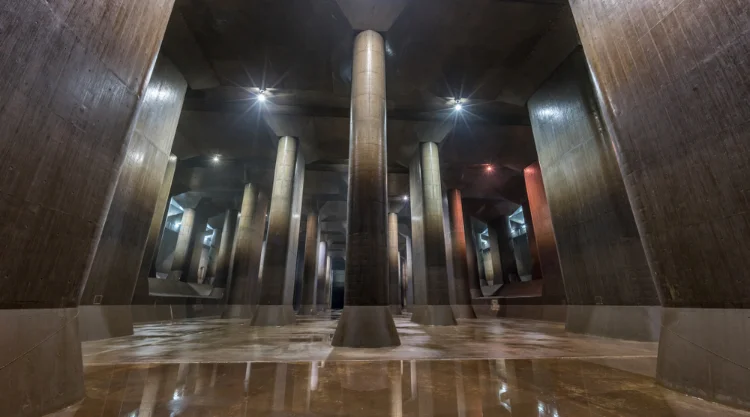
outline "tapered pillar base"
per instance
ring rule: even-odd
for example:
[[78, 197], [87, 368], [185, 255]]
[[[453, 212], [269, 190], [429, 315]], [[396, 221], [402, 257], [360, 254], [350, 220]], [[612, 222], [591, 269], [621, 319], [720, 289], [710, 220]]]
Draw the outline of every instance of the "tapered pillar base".
[[459, 305], [451, 305], [453, 311], [454, 317], [457, 319], [461, 318], [462, 319], [473, 319], [477, 318], [472, 306], [470, 305], [463, 304]]
[[296, 324], [296, 320], [295, 313], [291, 305], [262, 305], [257, 307], [252, 318], [250, 325], [260, 327], [275, 327]]
[[413, 313], [411, 321], [419, 324], [431, 326], [442, 326], [457, 325], [453, 311], [450, 305], [415, 305], [412, 310]]
[[389, 306], [345, 306], [334, 335], [332, 342], [333, 347], [374, 348], [398, 346], [401, 344], [396, 327], [391, 314]]
[[317, 314], [318, 310], [318, 308], [314, 305], [302, 305], [299, 310], [298, 315], [313, 315]]
[[236, 305], [227, 305], [225, 310], [222, 315], [222, 318], [227, 319], [233, 318], [250, 319], [253, 317], [253, 313], [255, 306], [249, 305], [238, 304]]
[[390, 305], [389, 308], [392, 316], [397, 316], [402, 314], [402, 309], [400, 305]]

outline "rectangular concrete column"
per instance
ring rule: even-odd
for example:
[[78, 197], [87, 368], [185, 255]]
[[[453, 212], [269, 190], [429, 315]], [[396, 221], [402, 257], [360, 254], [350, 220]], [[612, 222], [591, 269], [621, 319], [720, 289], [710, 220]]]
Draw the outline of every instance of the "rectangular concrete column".
[[398, 248], [399, 244], [398, 223], [398, 217], [397, 213], [388, 213], [388, 236], [389, 288], [389, 300], [391, 313], [395, 315], [401, 314], [401, 295], [400, 272], [400, 257]]
[[[524, 168], [524, 174], [531, 222], [533, 226], [534, 239], [539, 261], [539, 267], [543, 281], [543, 296], [547, 304], [564, 304], [566, 299], [562, 272], [560, 266], [557, 245], [553, 228], [551, 215], [544, 186], [541, 170], [538, 162]], [[527, 232], [531, 229], [527, 225]]]
[[239, 218], [237, 223], [233, 258], [232, 256], [230, 286], [228, 298], [228, 306], [225, 316], [230, 317], [245, 317], [249, 318], [252, 314], [252, 296], [251, 289], [253, 280], [257, 273], [251, 264], [253, 235], [252, 223], [257, 212], [257, 207], [259, 191], [254, 184], [248, 182], [243, 189], [243, 194]]
[[410, 182], [410, 195], [409, 202], [410, 206], [411, 228], [411, 249], [412, 257], [411, 280], [410, 284], [412, 295], [412, 300], [414, 305], [427, 305], [425, 252], [424, 241], [424, 212], [422, 182], [421, 157], [419, 151], [410, 164], [409, 170]]
[[459, 318], [477, 318], [471, 305], [471, 300], [469, 276], [467, 261], [467, 246], [466, 241], [463, 208], [460, 189], [453, 189], [448, 192], [448, 197], [450, 216], [451, 238], [456, 304], [454, 311]]
[[268, 225], [268, 231], [260, 293], [259, 305], [254, 314], [251, 323], [256, 326], [277, 326], [295, 323], [295, 314], [293, 309], [291, 297], [286, 297], [288, 258], [292, 245], [296, 245], [298, 241], [290, 242], [290, 235], [294, 194], [295, 176], [298, 166], [298, 140], [292, 137], [284, 136], [279, 139], [270, 206]]
[[[4, 330], [0, 350], [0, 381], [5, 381], [0, 396], [0, 416], [39, 417], [75, 402], [84, 395], [83, 376], [76, 307], [88, 280], [96, 277], [90, 273], [124, 162], [137, 166], [154, 157], [146, 152], [142, 160], [128, 150], [139, 109], [143, 108], [154, 63], [172, 8], [173, 0], [138, 2], [99, 0], [93, 3], [28, 0], [3, 0], [2, 5], [2, 32], [0, 118], [3, 130], [0, 148], [2, 171], [0, 178], [0, 225], [5, 243], [0, 251], [0, 321]], [[112, 290], [129, 304], [143, 251], [143, 247], [131, 252], [128, 290]], [[151, 200], [138, 211], [143, 228], [138, 245], [144, 244], [155, 200]], [[150, 174], [153, 197], [157, 194], [163, 172], [157, 169]], [[167, 152], [160, 167], [166, 166]]]
[[487, 282], [491, 285], [504, 283], [502, 271], [502, 258], [500, 249], [499, 238], [497, 231], [492, 226], [488, 225], [489, 256], [485, 258], [485, 269]]
[[[750, 392], [747, 388], [748, 354], [747, 308], [750, 300], [750, 254], [748, 195], [750, 187], [750, 140], [748, 94], [750, 16], [747, 1], [709, 1], [689, 0], [671, 3], [649, 0], [630, 2], [607, 2], [584, 0], [570, 3], [594, 83], [594, 90], [610, 135], [606, 144], [615, 154], [655, 286], [663, 309], [657, 376], [662, 384], [690, 394], [744, 408], [750, 404]], [[634, 280], [622, 291], [632, 299], [648, 287], [645, 273], [637, 274], [645, 279]], [[555, 216], [550, 183], [546, 183], [551, 209]], [[568, 272], [563, 260], [567, 287]]]
[[472, 223], [471, 217], [464, 213], [464, 220], [465, 234], [468, 281], [471, 298], [477, 298], [482, 296], [481, 289], [481, 282], [478, 261], [478, 254], [476, 248], [475, 234]]
[[353, 56], [347, 209], [347, 230], [345, 296], [345, 307], [333, 338], [333, 346], [362, 347], [379, 347], [400, 345], [393, 319], [388, 308], [388, 265], [386, 220], [388, 200], [387, 185], [385, 57], [384, 39], [375, 31], [368, 30], [358, 34], [355, 40]]
[[199, 207], [195, 211], [195, 217], [193, 223], [193, 241], [189, 251], [189, 263], [187, 271], [182, 275], [183, 281], [193, 283], [198, 283], [200, 275], [200, 267], [202, 255], [204, 247], [204, 239], [205, 239], [208, 217], [205, 212]]
[[532, 279], [542, 279], [542, 275], [536, 238], [529, 200], [522, 203], [522, 209], [526, 228], [526, 232], [529, 248], [531, 263], [531, 273]]
[[307, 215], [305, 242], [303, 271], [302, 292], [299, 314], [306, 315], [314, 314], [316, 312], [317, 276], [317, 272], [316, 263], [317, 259], [316, 254], [318, 246], [317, 240], [319, 235], [318, 226], [318, 215], [312, 212]]
[[226, 210], [221, 236], [218, 253], [216, 259], [216, 266], [215, 277], [213, 285], [216, 288], [225, 288], [225, 297], [230, 295], [227, 287], [230, 277], [232, 252], [235, 242], [238, 219], [238, 211], [233, 209]]
[[214, 228], [211, 240], [210, 255], [210, 260], [207, 273], [206, 274], [206, 282], [210, 282], [209, 280], [215, 280], [218, 256], [220, 249], [221, 238], [223, 234], [223, 228]]
[[402, 278], [402, 294], [404, 298], [403, 306], [410, 309], [414, 302], [413, 268], [412, 240], [410, 237], [406, 237], [405, 252], [405, 258]]
[[152, 269], [158, 246], [162, 236], [169, 205], [170, 197], [170, 191], [177, 163], [177, 159], [173, 154], [169, 158], [156, 201], [154, 211], [152, 217], [144, 250], [144, 255], [141, 262], [137, 279], [135, 294], [140, 297], [148, 294], [148, 278]]
[[326, 298], [325, 296], [324, 310], [330, 310], [332, 302], [332, 260], [330, 255], [326, 255], [325, 276], [325, 282], [326, 280], [325, 290]]
[[169, 208], [170, 196], [170, 191], [177, 163], [177, 158], [173, 155], [169, 158], [155, 206], [154, 211], [149, 229], [143, 256], [141, 262], [132, 300], [132, 304], [136, 305], [148, 302], [149, 292], [148, 278], [152, 276], [156, 278], [155, 261], [159, 244], [161, 241]]
[[316, 267], [316, 298], [317, 310], [321, 311], [325, 310], [327, 292], [326, 294], [326, 262], [328, 254], [327, 251], [328, 247], [327, 242], [321, 240], [318, 244]]
[[194, 226], [196, 218], [196, 210], [192, 208], [185, 208], [180, 221], [180, 225], [171, 268], [169, 274], [168, 279], [187, 281], [187, 272], [189, 269], [192, 256], [192, 249], [194, 245], [195, 230]]
[[[91, 340], [132, 334], [131, 305], [138, 286], [142, 299], [148, 296], [148, 275], [168, 203], [171, 184], [176, 162], [170, 155], [187, 85], [179, 70], [165, 56], [160, 56], [157, 60], [141, 104], [141, 111], [131, 125], [125, 160], [120, 171], [95, 255], [80, 301], [79, 318], [81, 340]], [[143, 262], [147, 256], [149, 262]]]
[[455, 325], [456, 321], [450, 305], [450, 298], [446, 257], [442, 188], [439, 157], [437, 144], [431, 142], [421, 143], [420, 148], [422, 183], [425, 260], [426, 270], [426, 305], [416, 305], [412, 321], [423, 324], [432, 325]]

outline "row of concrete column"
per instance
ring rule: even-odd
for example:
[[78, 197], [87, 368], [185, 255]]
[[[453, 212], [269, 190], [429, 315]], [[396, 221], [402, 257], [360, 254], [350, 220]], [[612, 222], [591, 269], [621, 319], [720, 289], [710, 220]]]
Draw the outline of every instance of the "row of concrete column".
[[[414, 322], [430, 325], [456, 325], [456, 317], [472, 318], [471, 294], [478, 294], [478, 282], [469, 278], [476, 267], [467, 257], [467, 244], [473, 252], [473, 239], [467, 240], [460, 190], [450, 190], [448, 197], [449, 220], [445, 221], [438, 145], [431, 142], [422, 143], [412, 169], [412, 233], [406, 244], [405, 260], [399, 254], [398, 213], [388, 211], [386, 144], [385, 68], [383, 39], [377, 32], [365, 31], [355, 37], [349, 175], [345, 297], [345, 307], [332, 343], [347, 346], [385, 346], [399, 343], [392, 315], [402, 313], [402, 307], [410, 303]], [[261, 326], [291, 324], [295, 322], [292, 300], [295, 279], [304, 166], [297, 139], [287, 136], [279, 139], [273, 186], [270, 199], [252, 183], [244, 187], [241, 211], [227, 210], [222, 231], [215, 234], [220, 241], [215, 262], [211, 267], [215, 286], [227, 288], [227, 317], [252, 317], [251, 324]], [[307, 215], [300, 314], [313, 314], [328, 308], [331, 295], [331, 260], [318, 226], [318, 215], [313, 212]], [[200, 247], [207, 218], [199, 205], [195, 208], [185, 208], [171, 275], [189, 281], [194, 277], [195, 247]], [[455, 303], [451, 304], [449, 275], [455, 287]], [[267, 229], [263, 256], [264, 233]]]

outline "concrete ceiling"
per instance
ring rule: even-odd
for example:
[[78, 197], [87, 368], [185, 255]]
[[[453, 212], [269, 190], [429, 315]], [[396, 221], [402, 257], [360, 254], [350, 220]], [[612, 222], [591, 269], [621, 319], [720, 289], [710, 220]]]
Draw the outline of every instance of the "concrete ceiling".
[[[217, 206], [237, 203], [227, 195], [239, 195], [243, 182], [251, 180], [270, 188], [277, 135], [292, 134], [299, 137], [307, 165], [305, 207], [319, 209], [332, 243], [340, 247], [346, 211], [346, 170], [348, 154], [351, 48], [356, 30], [372, 28], [381, 32], [386, 40], [388, 127], [389, 194], [395, 202], [408, 191], [407, 167], [422, 140], [440, 142], [443, 177], [446, 187], [459, 187], [463, 192], [468, 208], [485, 221], [512, 213], [525, 196], [522, 169], [537, 158], [525, 103], [541, 83], [579, 43], [574, 23], [566, 0], [177, 0], [162, 50], [180, 69], [190, 84], [173, 151], [180, 158], [174, 190], [211, 193]], [[454, 96], [466, 99], [465, 110], [457, 115], [449, 102]], [[254, 98], [261, 88], [267, 91], [270, 99], [261, 106]], [[221, 165], [212, 164], [210, 157], [221, 154]], [[408, 217], [408, 205], [399, 212], [404, 223]]]

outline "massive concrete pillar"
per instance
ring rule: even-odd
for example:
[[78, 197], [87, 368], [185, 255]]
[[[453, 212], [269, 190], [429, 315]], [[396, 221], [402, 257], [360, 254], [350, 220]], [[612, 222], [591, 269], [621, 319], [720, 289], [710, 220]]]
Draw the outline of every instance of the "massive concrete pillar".
[[355, 39], [352, 78], [348, 184], [345, 307], [333, 338], [333, 346], [364, 347], [395, 346], [401, 344], [388, 306], [388, 266], [386, 219], [388, 203], [387, 182], [386, 139], [385, 62], [383, 38], [376, 32], [368, 30], [358, 34]]
[[455, 325], [456, 321], [450, 305], [450, 299], [446, 258], [444, 225], [443, 220], [443, 205], [438, 148], [436, 144], [431, 142], [421, 143], [420, 150], [422, 182], [424, 242], [426, 273], [426, 304], [416, 305], [412, 321], [427, 325]]
[[208, 279], [213, 279], [215, 280], [218, 256], [220, 249], [221, 238], [223, 233], [223, 228], [215, 228], [212, 233], [210, 255], [211, 256], [206, 277]]
[[[301, 168], [298, 162], [298, 140], [292, 137], [284, 136], [279, 139], [270, 206], [268, 225], [268, 233], [264, 260], [263, 275], [260, 286], [260, 300], [251, 323], [255, 326], [278, 326], [296, 323], [295, 315], [292, 304], [292, 299], [287, 295], [288, 291], [287, 272], [291, 246], [296, 245], [298, 241], [290, 242], [290, 233], [293, 210], [293, 204], [296, 172]], [[296, 267], [296, 248], [292, 262]]]
[[395, 315], [401, 314], [400, 256], [398, 246], [399, 242], [398, 223], [398, 217], [397, 213], [388, 213], [388, 256], [389, 270], [389, 300], [391, 313]]
[[171, 187], [177, 162], [176, 157], [170, 155], [159, 192], [150, 224], [143, 256], [136, 281], [135, 289], [133, 295], [132, 304], [136, 305], [148, 302], [149, 290], [148, 277], [156, 277], [155, 262], [158, 246], [161, 241], [166, 220], [169, 208], [170, 194]]
[[[750, 392], [747, 388], [747, 308], [750, 304], [750, 254], [748, 195], [750, 188], [750, 140], [748, 95], [750, 67], [748, 56], [750, 21], [747, 1], [709, 1], [689, 0], [666, 4], [656, 0], [604, 3], [599, 1], [585, 0], [570, 2], [609, 135], [606, 147], [615, 153], [651, 273], [663, 308], [657, 375], [662, 384], [687, 393], [741, 407], [750, 405]], [[647, 282], [630, 278], [622, 292], [630, 297], [642, 295]], [[555, 224], [567, 290], [568, 274], [562, 251], [563, 242]], [[546, 183], [552, 213], [555, 218], [551, 183]], [[638, 276], [646, 278], [646, 270], [640, 269]], [[546, 182], [547, 168], [542, 164]]]
[[215, 264], [216, 266], [213, 286], [216, 288], [225, 288], [225, 297], [229, 296], [229, 288], [226, 287], [229, 280], [231, 268], [231, 261], [236, 233], [238, 217], [238, 212], [235, 208], [226, 210], [219, 246], [219, 250], [217, 255]]
[[464, 220], [467, 263], [467, 275], [471, 298], [477, 298], [482, 296], [480, 274], [478, 262], [478, 254], [476, 248], [476, 238], [472, 224], [471, 217], [464, 213]]
[[318, 214], [310, 212], [307, 217], [304, 254], [303, 274], [301, 304], [299, 314], [306, 315], [310, 315], [316, 312], [316, 299], [317, 290], [316, 285], [317, 275], [316, 260], [317, 241], [319, 236], [318, 227]]
[[326, 283], [325, 288], [325, 292], [326, 296], [324, 306], [324, 310], [330, 310], [332, 302], [332, 278], [333, 280], [332, 271], [332, 260], [330, 255], [326, 255], [325, 274]]
[[405, 252], [405, 257], [402, 278], [402, 295], [404, 299], [403, 304], [404, 308], [410, 309], [414, 302], [413, 267], [412, 240], [410, 237], [406, 237]]
[[[136, 286], [136, 295], [140, 297], [144, 294], [141, 290], [145, 287], [145, 295], [148, 293], [148, 282], [147, 278], [151, 276], [152, 269], [158, 246], [161, 239], [168, 211], [170, 198], [170, 191], [177, 163], [177, 158], [172, 155], [168, 161], [156, 201], [149, 229], [143, 256], [139, 270]], [[155, 276], [155, 270], [153, 270]]]
[[484, 262], [486, 277], [486, 279], [489, 285], [504, 283], [502, 271], [502, 258], [499, 243], [500, 237], [494, 227], [488, 225], [488, 239], [489, 245], [488, 252], [484, 258]]
[[326, 294], [326, 262], [328, 251], [327, 253], [328, 246], [326, 241], [320, 241], [318, 245], [316, 267], [316, 298], [317, 310], [321, 311], [325, 310], [327, 292]]
[[194, 211], [195, 215], [193, 220], [192, 229], [192, 242], [188, 250], [187, 256], [187, 268], [182, 276], [181, 280], [185, 282], [194, 283], [198, 283], [200, 276], [200, 269], [201, 259], [204, 247], [204, 239], [205, 239], [208, 217], [204, 210], [199, 206]]
[[451, 237], [455, 293], [455, 303], [454, 312], [458, 318], [476, 318], [471, 302], [470, 283], [467, 261], [467, 248], [465, 231], [464, 216], [460, 190], [453, 189], [448, 192], [448, 198], [450, 215]]
[[187, 276], [192, 256], [192, 249], [194, 245], [195, 235], [195, 230], [194, 225], [196, 218], [196, 210], [192, 208], [185, 208], [180, 221], [180, 225], [171, 268], [169, 274], [168, 279], [187, 281]]
[[[3, 384], [0, 416], [39, 417], [80, 400], [84, 394], [83, 375], [76, 307], [88, 280], [98, 278], [91, 271], [117, 184], [125, 162], [146, 171], [144, 164], [156, 159], [156, 152], [142, 141], [148, 151], [140, 158], [128, 151], [140, 109], [146, 108], [149, 80], [174, 0], [139, 2], [100, 0], [94, 3], [6, 0], [2, 1], [2, 36], [0, 103], [2, 174], [0, 178], [0, 228], [3, 232], [3, 246], [0, 252], [0, 322], [3, 328], [0, 355], [0, 380], [11, 382]], [[139, 245], [144, 244], [152, 214], [139, 210], [138, 218], [143, 227]], [[130, 262], [131, 280], [137, 275], [143, 250], [142, 245]], [[154, 196], [164, 171], [153, 170], [151, 175]], [[130, 303], [134, 279], [127, 290], [112, 290]], [[140, 208], [153, 211], [154, 205], [151, 201]], [[162, 170], [169, 156], [168, 151], [161, 158]]]
[[230, 287], [228, 297], [228, 305], [225, 316], [230, 317], [250, 317], [252, 313], [252, 282], [257, 273], [254, 269], [251, 261], [253, 247], [252, 242], [254, 238], [252, 226], [258, 203], [259, 191], [254, 184], [249, 183], [244, 186], [242, 201], [237, 226], [233, 254], [231, 262], [231, 272]]
[[522, 203], [522, 207], [528, 242], [531, 262], [531, 273], [532, 279], [542, 279], [541, 266], [540, 264], [538, 248], [536, 242], [536, 233], [534, 229], [533, 219], [531, 212], [530, 203], [528, 200]]
[[[529, 205], [530, 219], [533, 229], [534, 237], [540, 272], [543, 280], [543, 295], [546, 304], [564, 304], [566, 300], [562, 271], [561, 271], [556, 240], [553, 228], [552, 219], [548, 203], [541, 171], [539, 164], [535, 162], [524, 169], [524, 174]], [[527, 233], [529, 229], [527, 225]]]

